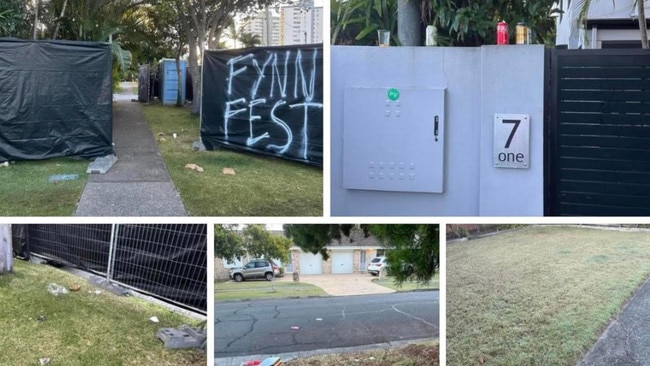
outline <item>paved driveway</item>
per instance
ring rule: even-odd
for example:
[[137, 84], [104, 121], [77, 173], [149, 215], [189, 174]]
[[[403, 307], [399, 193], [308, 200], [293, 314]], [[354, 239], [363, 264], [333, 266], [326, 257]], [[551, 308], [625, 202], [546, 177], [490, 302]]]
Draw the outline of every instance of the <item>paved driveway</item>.
[[[300, 275], [300, 281], [306, 283], [314, 285], [319, 287], [332, 296], [339, 296], [362, 295], [377, 294], [394, 293], [394, 290], [374, 284], [371, 279], [378, 278], [368, 274], [325, 274], [321, 275]], [[291, 274], [287, 274], [284, 278], [290, 281], [292, 278]]]

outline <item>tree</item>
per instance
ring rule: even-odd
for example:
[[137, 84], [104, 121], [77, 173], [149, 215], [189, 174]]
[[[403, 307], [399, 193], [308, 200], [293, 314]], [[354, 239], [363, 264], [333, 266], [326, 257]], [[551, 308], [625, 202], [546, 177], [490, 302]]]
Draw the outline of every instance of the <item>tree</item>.
[[267, 5], [277, 2], [273, 0], [259, 0], [255, 2], [248, 0], [181, 0], [184, 2], [187, 12], [182, 15], [182, 21], [186, 24], [185, 31], [189, 49], [189, 70], [192, 77], [192, 83], [195, 99], [192, 105], [192, 114], [198, 114], [200, 110], [201, 88], [201, 80], [199, 71], [198, 60], [202, 58], [203, 52], [208, 40], [214, 39], [219, 40], [223, 32], [230, 24], [235, 14], [248, 12], [252, 9], [260, 9]]
[[376, 2], [364, 0], [331, 0], [331, 44], [342, 44], [377, 45], [377, 29], [391, 30], [391, 44], [400, 45], [397, 35], [397, 0], [381, 0]]
[[215, 225], [215, 255], [230, 261], [241, 258], [247, 253], [254, 257], [263, 257], [269, 259], [278, 259], [284, 263], [289, 260], [289, 251], [292, 244], [291, 240], [283, 236], [271, 234], [263, 225], [248, 225], [242, 228], [237, 225]]
[[3, 0], [0, 4], [0, 37], [26, 37], [29, 29], [27, 18], [28, 16], [28, 12], [24, 1], [18, 0]]
[[249, 225], [244, 228], [242, 232], [244, 239], [244, 244], [248, 253], [254, 257], [263, 257], [269, 259], [278, 259], [285, 264], [289, 259], [289, 251], [292, 244], [291, 240], [283, 236], [273, 235], [262, 225]]
[[246, 254], [246, 250], [244, 247], [243, 237], [238, 233], [238, 225], [217, 224], [214, 229], [214, 234], [215, 256], [226, 259], [228, 261], [233, 261], [241, 258]]
[[411, 278], [421, 283], [426, 283], [432, 279], [439, 267], [439, 225], [413, 224], [376, 224], [368, 226], [368, 231], [373, 235], [389, 249], [386, 254], [389, 265], [389, 274], [394, 277], [395, 281], [399, 284]]
[[262, 44], [262, 40], [258, 34], [254, 34], [246, 32], [244, 32], [239, 35], [239, 40], [241, 43], [243, 48], [247, 48], [254, 47], [258, 46]]
[[[417, 26], [432, 25], [436, 27], [438, 36], [437, 40], [439, 45], [462, 46], [477, 46], [495, 43], [496, 24], [503, 19], [509, 24], [510, 34], [514, 35], [514, 30], [517, 22], [523, 21], [533, 30], [539, 43], [553, 44], [555, 32], [555, 14], [561, 12], [554, 0], [542, 0], [526, 2], [519, 0], [492, 0], [482, 1], [460, 0], [451, 2], [447, 0], [421, 0], [415, 1], [419, 6], [421, 21]], [[371, 2], [360, 0], [331, 0], [332, 44], [376, 44], [376, 29], [391, 29], [391, 37], [398, 32], [397, 12], [398, 0], [383, 0]], [[392, 38], [392, 43], [400, 45], [396, 39]], [[423, 43], [421, 38], [419, 44]]]
[[390, 266], [390, 274], [398, 284], [412, 278], [422, 283], [426, 283], [432, 279], [439, 267], [439, 225], [415, 224], [410, 225], [402, 224], [389, 224], [385, 225], [373, 224], [363, 224], [359, 225], [343, 224], [286, 224], [284, 228], [285, 234], [298, 246], [306, 252], [319, 253], [327, 260], [326, 246], [334, 240], [341, 240], [343, 235], [349, 237], [352, 229], [357, 228], [363, 232], [364, 236], [374, 235], [387, 248], [387, 259]]
[[326, 247], [334, 240], [340, 241], [343, 235], [349, 236], [350, 232], [354, 225], [350, 224], [285, 224], [283, 227], [285, 235], [304, 251], [314, 254], [320, 253], [323, 259], [326, 260], [329, 258]]

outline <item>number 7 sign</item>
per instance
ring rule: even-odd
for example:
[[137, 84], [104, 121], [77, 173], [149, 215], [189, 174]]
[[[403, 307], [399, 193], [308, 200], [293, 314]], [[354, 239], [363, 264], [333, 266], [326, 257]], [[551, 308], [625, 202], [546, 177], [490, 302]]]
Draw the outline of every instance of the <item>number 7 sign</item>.
[[493, 157], [494, 167], [501, 168], [516, 168], [525, 169], [529, 168], [530, 142], [530, 132], [529, 115], [521, 114], [495, 114], [494, 119], [494, 139], [493, 143], [494, 153]]

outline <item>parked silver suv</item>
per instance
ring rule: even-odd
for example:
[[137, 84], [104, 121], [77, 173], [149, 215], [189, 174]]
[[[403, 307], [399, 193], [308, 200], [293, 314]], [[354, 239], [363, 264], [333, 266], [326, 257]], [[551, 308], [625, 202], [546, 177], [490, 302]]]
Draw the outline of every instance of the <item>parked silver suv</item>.
[[279, 274], [279, 267], [271, 261], [264, 259], [257, 259], [249, 261], [243, 268], [234, 268], [230, 270], [230, 278], [235, 280], [236, 282], [240, 282], [246, 279], [254, 279], [256, 278], [265, 279], [270, 282], [275, 276]]

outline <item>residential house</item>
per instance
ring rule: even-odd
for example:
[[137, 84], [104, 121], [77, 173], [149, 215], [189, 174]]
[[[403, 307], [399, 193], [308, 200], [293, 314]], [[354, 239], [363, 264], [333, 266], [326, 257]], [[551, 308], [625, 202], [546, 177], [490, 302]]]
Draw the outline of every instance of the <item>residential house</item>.
[[316, 274], [331, 274], [364, 273], [367, 271], [367, 266], [372, 259], [376, 256], [384, 254], [384, 248], [374, 236], [364, 237], [362, 230], [354, 230], [350, 233], [350, 237], [343, 237], [340, 241], [334, 240], [326, 247], [329, 257], [327, 261], [323, 260], [321, 254], [304, 253], [299, 247], [295, 246], [291, 248], [291, 256], [292, 270], [298, 271], [301, 275]]
[[[571, 49], [586, 48], [598, 49], [603, 48], [641, 48], [637, 6], [636, 0], [592, 0], [586, 16], [586, 25], [577, 24], [583, 1], [562, 2], [564, 14], [558, 18], [556, 41], [557, 46]], [[650, 17], [650, 1], [645, 1], [645, 8], [646, 18]]]

